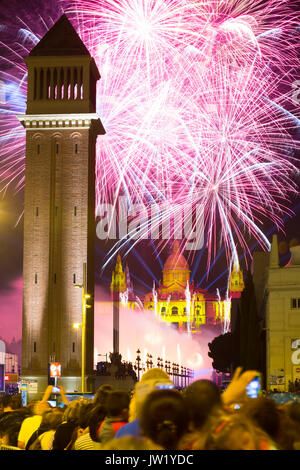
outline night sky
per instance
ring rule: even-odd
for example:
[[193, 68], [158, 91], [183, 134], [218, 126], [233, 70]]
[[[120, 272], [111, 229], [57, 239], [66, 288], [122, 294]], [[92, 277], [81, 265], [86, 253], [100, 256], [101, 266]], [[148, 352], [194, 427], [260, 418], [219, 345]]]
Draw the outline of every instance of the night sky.
[[[17, 340], [21, 338], [22, 308], [22, 259], [23, 225], [22, 213], [23, 209], [23, 190], [11, 185], [5, 193], [1, 192], [0, 201], [0, 337], [10, 342], [14, 336]], [[26, 22], [30, 21], [31, 28], [35, 21], [39, 21], [39, 15], [50, 18], [55, 22], [60, 16], [62, 12], [57, 6], [57, 1], [42, 2], [39, 0], [26, 2], [22, 1], [13, 1], [9, 2], [1, 0], [0, 5], [0, 41], [8, 46], [12, 43], [16, 30], [17, 19], [16, 12], [20, 18]], [[162, 251], [161, 256], [157, 257], [154, 245], [149, 239], [135, 246], [126, 259], [132, 276], [132, 280], [136, 289], [136, 293], [140, 295], [152, 289], [154, 279], [161, 280], [161, 267], [169, 253], [171, 244]], [[223, 293], [227, 280], [227, 276], [225, 255], [221, 247], [217, 257], [207, 276], [206, 264], [207, 256], [206, 250], [190, 253], [190, 263], [192, 275], [196, 283], [201, 282], [201, 287], [207, 288], [214, 293], [218, 287]], [[96, 260], [96, 270], [95, 277], [97, 285], [108, 291], [111, 277], [112, 264], [102, 272], [102, 266], [106, 259], [106, 254], [113, 243], [96, 240], [95, 256]], [[290, 241], [296, 238], [300, 243], [300, 198], [291, 201], [290, 206], [294, 213], [291, 217], [284, 220], [285, 233], [279, 233], [279, 241]], [[264, 232], [270, 240], [276, 229], [265, 220], [264, 227]], [[241, 267], [246, 271], [244, 252], [239, 252]], [[251, 251], [260, 249], [254, 240], [249, 239], [249, 244]], [[283, 265], [288, 262], [289, 252], [284, 252], [281, 261]], [[0, 45], [0, 55], [8, 55], [7, 47]], [[295, 79], [300, 79], [300, 72], [295, 70]], [[5, 114], [0, 114], [0, 120], [6, 120]], [[16, 126], [20, 126], [16, 118]], [[0, 59], [1, 67], [4, 64]], [[3, 28], [4, 24], [8, 28]]]

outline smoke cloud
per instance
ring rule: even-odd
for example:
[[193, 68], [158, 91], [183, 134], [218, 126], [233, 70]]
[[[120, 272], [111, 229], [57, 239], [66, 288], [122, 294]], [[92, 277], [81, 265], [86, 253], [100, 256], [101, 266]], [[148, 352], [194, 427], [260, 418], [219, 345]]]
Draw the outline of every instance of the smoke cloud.
[[[156, 368], [157, 364], [157, 358], [159, 357], [192, 369], [195, 371], [195, 378], [199, 377], [211, 379], [212, 367], [211, 360], [208, 356], [208, 344], [216, 335], [216, 331], [212, 328], [204, 327], [199, 335], [193, 335], [189, 336], [187, 332], [180, 332], [173, 326], [159, 320], [153, 312], [137, 310], [133, 310], [120, 305], [120, 351], [123, 360], [133, 362], [134, 364], [137, 355], [136, 351], [140, 349], [143, 362], [147, 359], [147, 353], [151, 353], [153, 363]], [[113, 306], [107, 293], [103, 291], [100, 287], [96, 287], [95, 315], [95, 362], [105, 360], [104, 356], [113, 350]]]

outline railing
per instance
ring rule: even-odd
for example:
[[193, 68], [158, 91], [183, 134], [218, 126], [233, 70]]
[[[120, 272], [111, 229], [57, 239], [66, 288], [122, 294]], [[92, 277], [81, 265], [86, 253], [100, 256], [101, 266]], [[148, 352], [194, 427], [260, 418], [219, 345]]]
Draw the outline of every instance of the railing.
[[135, 382], [140, 380], [143, 373], [153, 368], [159, 368], [165, 371], [170, 377], [176, 388], [183, 389], [189, 385], [194, 376], [194, 371], [177, 363], [169, 361], [157, 356], [156, 361], [149, 352], [142, 360], [140, 348], [136, 352], [137, 355], [134, 363], [130, 362], [122, 361], [122, 357], [120, 354], [114, 355], [110, 352], [109, 356], [111, 362], [105, 361], [97, 363], [97, 369], [95, 372], [96, 375], [109, 376], [113, 376], [117, 379], [124, 379], [127, 377], [131, 377]]

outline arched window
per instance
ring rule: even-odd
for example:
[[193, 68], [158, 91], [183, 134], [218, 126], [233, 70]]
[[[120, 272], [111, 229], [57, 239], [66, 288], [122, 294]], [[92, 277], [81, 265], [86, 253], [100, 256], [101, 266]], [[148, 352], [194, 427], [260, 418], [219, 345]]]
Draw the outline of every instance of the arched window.
[[172, 306], [172, 315], [178, 315], [178, 307], [174, 306], [173, 308]]

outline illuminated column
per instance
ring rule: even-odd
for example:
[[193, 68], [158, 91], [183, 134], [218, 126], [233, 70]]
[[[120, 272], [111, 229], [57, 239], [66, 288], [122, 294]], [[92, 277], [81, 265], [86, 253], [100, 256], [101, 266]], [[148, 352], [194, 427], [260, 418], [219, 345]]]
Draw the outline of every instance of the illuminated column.
[[125, 292], [127, 287], [126, 284], [126, 275], [122, 268], [122, 264], [120, 255], [118, 254], [115, 268], [112, 274], [111, 291], [112, 300], [113, 304], [113, 353], [119, 353], [119, 322], [120, 300], [120, 293]]
[[[93, 365], [94, 316], [93, 311], [94, 276], [95, 200], [95, 147], [97, 135], [106, 133], [96, 113], [95, 92], [96, 83], [100, 76], [95, 63], [68, 19], [64, 14], [31, 52], [25, 61], [28, 69], [28, 96], [26, 114], [18, 117], [26, 130], [26, 162], [24, 218], [23, 298], [22, 377], [37, 377], [42, 390], [45, 384], [50, 356], [62, 365], [62, 383], [68, 391], [80, 390], [81, 362], [81, 339], [72, 327], [73, 323], [81, 322], [82, 310], [82, 295], [75, 285], [83, 283], [83, 264], [87, 267], [86, 288], [91, 297], [91, 305], [86, 318], [86, 351], [84, 369], [88, 375], [92, 373]], [[83, 100], [61, 99], [61, 85], [69, 86], [68, 76], [60, 77], [63, 67], [74, 70], [79, 66], [87, 70], [88, 82], [86, 87], [92, 95]]]

